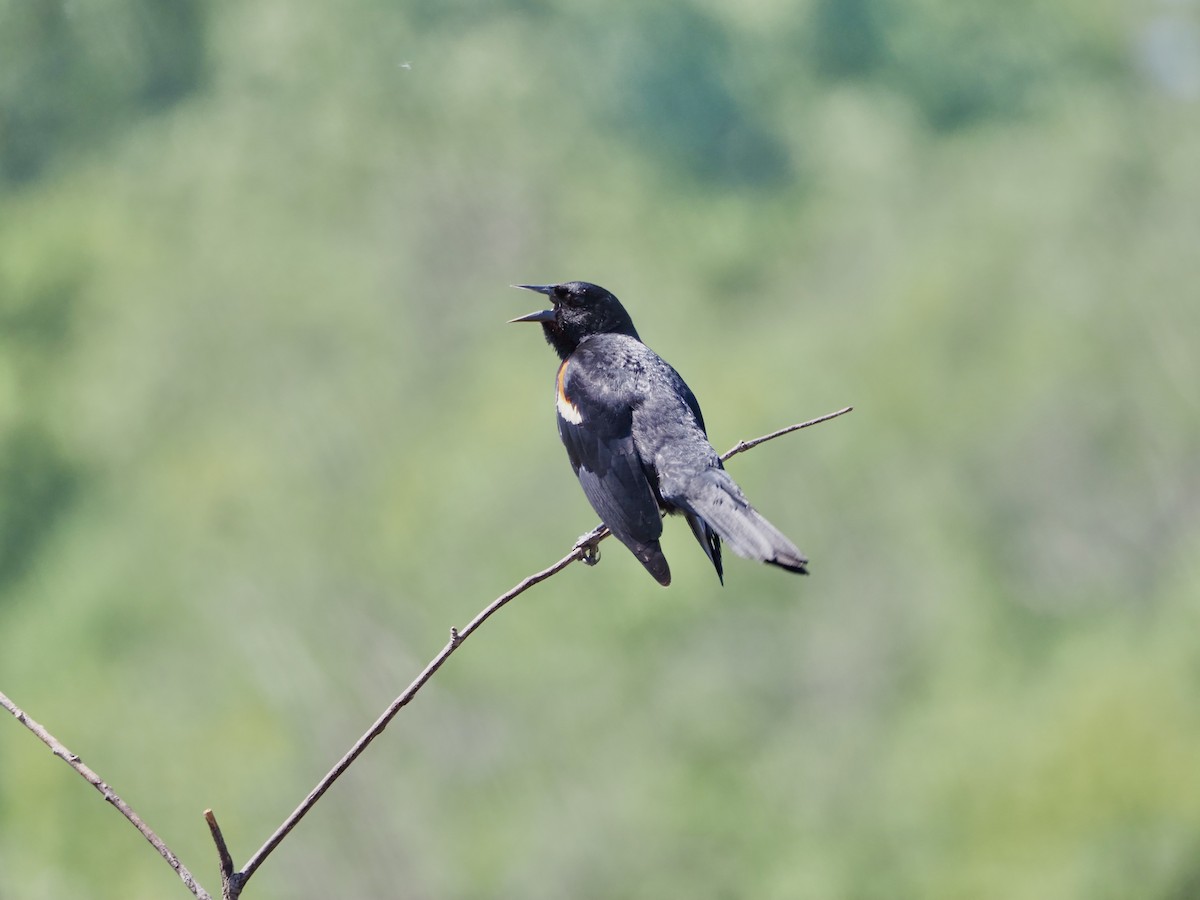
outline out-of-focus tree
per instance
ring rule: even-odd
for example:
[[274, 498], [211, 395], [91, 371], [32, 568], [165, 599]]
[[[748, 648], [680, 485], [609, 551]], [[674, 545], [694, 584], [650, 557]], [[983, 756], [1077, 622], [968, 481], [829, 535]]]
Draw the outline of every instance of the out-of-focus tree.
[[59, 0], [30, 0], [0, 5], [0, 176], [11, 182], [22, 182], [37, 175], [62, 149], [96, 144], [142, 113], [174, 103], [202, 83], [205, 67], [204, 5], [196, 0], [110, 0], [97, 4], [63, 2]]

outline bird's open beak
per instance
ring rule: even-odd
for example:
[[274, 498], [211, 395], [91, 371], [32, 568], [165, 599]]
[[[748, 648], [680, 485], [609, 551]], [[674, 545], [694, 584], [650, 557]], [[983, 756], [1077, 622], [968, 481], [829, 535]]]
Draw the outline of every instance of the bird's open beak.
[[[509, 323], [527, 322], [546, 323], [555, 321], [555, 313], [553, 309], [538, 311], [510, 320]], [[551, 295], [554, 285], [512, 285], [514, 287], [544, 294]]]
[[550, 284], [552, 285], [512, 285], [512, 287], [540, 293], [547, 295], [551, 295], [556, 285]]
[[549, 323], [555, 321], [555, 313], [553, 309], [548, 310], [542, 310], [533, 312], [526, 315], [509, 320], [509, 323], [529, 322], [542, 323]]

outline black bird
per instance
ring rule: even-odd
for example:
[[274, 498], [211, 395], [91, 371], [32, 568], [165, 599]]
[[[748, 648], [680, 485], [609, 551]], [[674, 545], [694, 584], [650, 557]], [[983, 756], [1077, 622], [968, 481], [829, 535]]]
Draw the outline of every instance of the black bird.
[[628, 547], [660, 585], [670, 584], [670, 570], [659, 541], [662, 531], [661, 511], [683, 514], [723, 583], [721, 539], [739, 555], [805, 575], [807, 560], [794, 544], [755, 510], [725, 469], [707, 438], [702, 414], [695, 396], [675, 370], [642, 342], [628, 313], [612, 293], [594, 284], [578, 281], [560, 284], [515, 286], [548, 295], [553, 306], [510, 321], [541, 323], [546, 339], [561, 359], [556, 381], [556, 405], [559, 434], [589, 502], [612, 533]]

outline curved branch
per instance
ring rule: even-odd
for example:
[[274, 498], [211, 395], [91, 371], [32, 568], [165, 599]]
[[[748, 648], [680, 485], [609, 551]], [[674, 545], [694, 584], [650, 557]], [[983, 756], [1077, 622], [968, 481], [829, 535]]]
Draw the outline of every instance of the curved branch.
[[[578, 543], [571, 552], [552, 565], [525, 578], [511, 589], [494, 600], [461, 629], [451, 628], [449, 641], [404, 691], [388, 707], [372, 725], [322, 779], [236, 875], [236, 880], [243, 884], [249, 879], [262, 863], [337, 779], [341, 776], [375, 738], [379, 736], [399, 711], [411, 701], [425, 684], [462, 643], [496, 612], [513, 599], [530, 588], [556, 574], [572, 563], [583, 559], [591, 541]], [[601, 540], [609, 534], [606, 528], [596, 532], [595, 542]], [[233, 893], [231, 900], [236, 900], [237, 893]]]

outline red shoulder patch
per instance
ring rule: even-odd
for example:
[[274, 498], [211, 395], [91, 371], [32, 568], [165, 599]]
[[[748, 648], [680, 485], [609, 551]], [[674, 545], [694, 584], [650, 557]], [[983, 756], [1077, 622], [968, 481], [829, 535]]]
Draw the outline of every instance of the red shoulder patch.
[[568, 360], [563, 361], [558, 370], [556, 382], [556, 408], [560, 416], [569, 423], [577, 425], [582, 423], [582, 416], [578, 408], [569, 397], [566, 388]]

